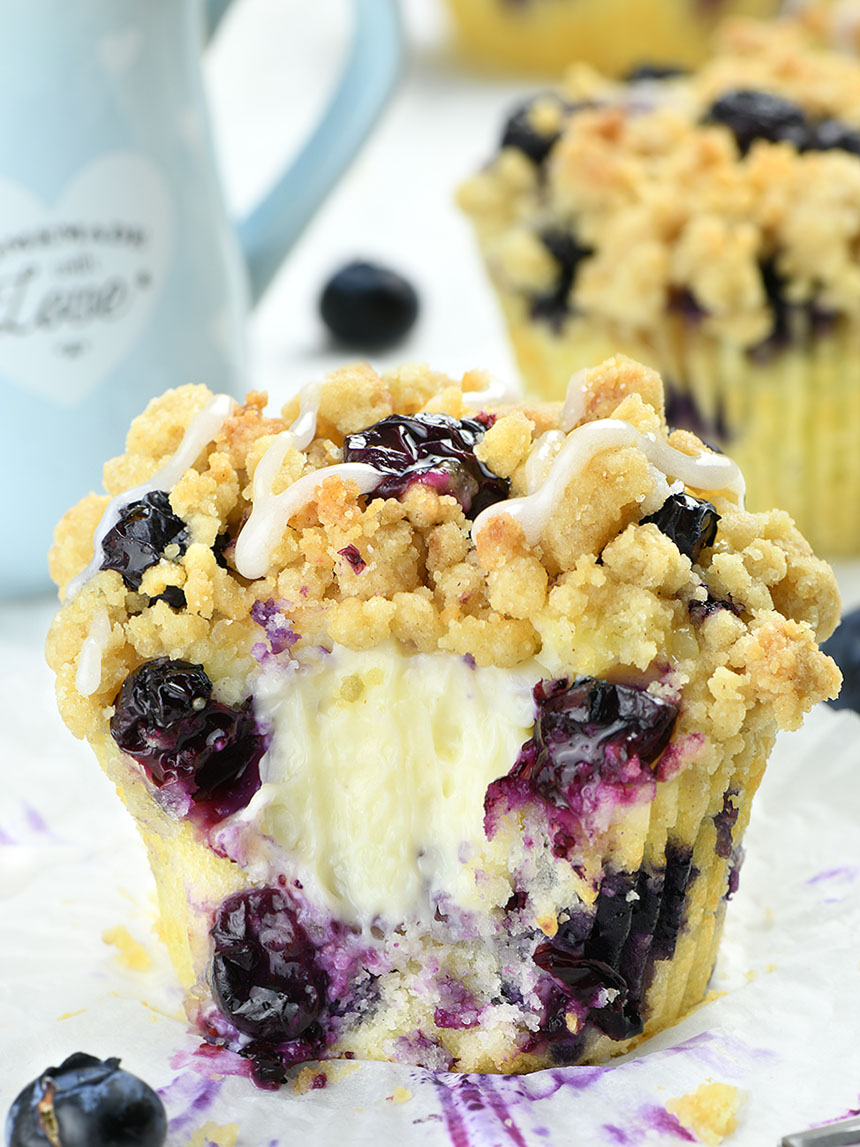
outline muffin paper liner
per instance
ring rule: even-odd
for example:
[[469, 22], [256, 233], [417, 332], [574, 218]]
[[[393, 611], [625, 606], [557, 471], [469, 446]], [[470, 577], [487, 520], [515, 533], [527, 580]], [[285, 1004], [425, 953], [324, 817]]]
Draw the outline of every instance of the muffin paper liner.
[[[860, 1024], [860, 971], [855, 943], [860, 927], [860, 773], [857, 768], [860, 717], [819, 707], [800, 732], [778, 737], [744, 843], [747, 856], [729, 912], [712, 989], [721, 994], [610, 1066], [559, 1068], [519, 1077], [440, 1074], [392, 1064], [338, 1062], [305, 1066], [277, 1093], [261, 1092], [236, 1072], [246, 1065], [228, 1053], [207, 1057], [185, 1022], [177, 981], [156, 933], [153, 882], [136, 830], [85, 746], [72, 742], [54, 712], [49, 672], [41, 662], [40, 638], [53, 606], [0, 610], [3, 752], [0, 758], [0, 897], [3, 901], [0, 963], [0, 1113], [31, 1078], [74, 1051], [121, 1056], [124, 1066], [161, 1090], [170, 1120], [168, 1147], [204, 1143], [284, 1147], [291, 1142], [487, 1147], [498, 1144], [552, 1144], [696, 1141], [665, 1105], [710, 1080], [739, 1088], [741, 1105], [731, 1147], [755, 1147], [813, 1123], [837, 1118], [860, 1106], [855, 1034]], [[687, 974], [687, 996], [699, 992], [695, 969], [715, 946], [714, 930], [691, 921], [672, 962], [673, 978]], [[715, 875], [695, 892], [703, 913], [719, 907], [723, 892]], [[708, 813], [720, 810], [728, 778], [716, 775], [701, 799]], [[693, 852], [714, 847], [707, 817]], [[748, 802], [740, 802], [738, 828], [749, 815]], [[128, 965], [150, 960], [142, 971]]]

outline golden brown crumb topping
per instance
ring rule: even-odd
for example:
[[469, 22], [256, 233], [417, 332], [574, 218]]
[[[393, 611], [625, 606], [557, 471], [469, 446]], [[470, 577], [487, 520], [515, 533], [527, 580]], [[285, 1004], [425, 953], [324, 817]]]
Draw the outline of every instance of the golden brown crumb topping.
[[[48, 645], [65, 719], [80, 736], [112, 701], [128, 672], [145, 660], [164, 655], [203, 664], [225, 701], [242, 700], [258, 667], [254, 649], [266, 636], [250, 613], [255, 602], [273, 602], [302, 644], [367, 649], [392, 639], [407, 651], [445, 650], [472, 657], [477, 664], [510, 667], [537, 656], [545, 675], [628, 673], [648, 682], [658, 671], [683, 690], [690, 724], [722, 740], [750, 716], [792, 728], [815, 701], [837, 692], [839, 672], [816, 646], [837, 624], [839, 603], [832, 571], [814, 555], [785, 513], [747, 514], [728, 492], [687, 491], [711, 501], [721, 516], [715, 540], [693, 562], [657, 525], [640, 521], [664, 481], [638, 449], [627, 446], [601, 450], [566, 484], [538, 541], [530, 545], [519, 522], [501, 512], [475, 538], [456, 498], [416, 481], [399, 499], [362, 497], [353, 482], [333, 473], [279, 531], [265, 575], [252, 581], [236, 572], [232, 546], [253, 509], [254, 474], [267, 449], [297, 415], [297, 400], [276, 417], [265, 414], [265, 396], [251, 393], [169, 493], [170, 506], [189, 528], [186, 549], [145, 569], [139, 591], [129, 590], [116, 570], [98, 570], [58, 614]], [[330, 374], [322, 386], [316, 435], [305, 450], [287, 449], [270, 493], [342, 461], [344, 435], [394, 413], [443, 412], [459, 419], [483, 408], [463, 399], [488, 381], [477, 371], [455, 381], [416, 365], [380, 375], [364, 364]], [[495, 418], [476, 451], [494, 472], [510, 478], [514, 497], [535, 487], [534, 444], [546, 449], [543, 474], [564, 441], [561, 403], [525, 403], [486, 408]], [[150, 478], [178, 446], [183, 433], [211, 396], [202, 386], [183, 386], [154, 400], [130, 428], [127, 453], [105, 465], [105, 484], [112, 494]], [[665, 441], [661, 386], [655, 373], [619, 356], [588, 372], [582, 383], [581, 420], [611, 416]], [[50, 565], [61, 590], [91, 560], [93, 532], [109, 498], [92, 494], [67, 513], [57, 529]], [[105, 610], [111, 625], [101, 651], [101, 679], [92, 695], [82, 696], [75, 682], [95, 614]], [[696, 456], [706, 450], [692, 435], [676, 432], [668, 440], [682, 453]], [[183, 589], [186, 605], [178, 610], [155, 598], [171, 586]]]

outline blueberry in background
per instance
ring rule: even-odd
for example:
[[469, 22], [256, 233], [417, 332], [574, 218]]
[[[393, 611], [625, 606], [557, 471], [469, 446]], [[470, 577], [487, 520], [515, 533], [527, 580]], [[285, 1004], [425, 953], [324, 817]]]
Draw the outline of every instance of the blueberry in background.
[[841, 691], [837, 698], [828, 702], [833, 708], [850, 708], [860, 713], [860, 607], [844, 616], [837, 630], [822, 646], [822, 650], [834, 660], [843, 674], [843, 683]]
[[347, 264], [335, 273], [325, 285], [320, 301], [320, 310], [323, 321], [334, 336], [346, 345], [362, 349], [383, 349], [401, 340], [412, 327], [417, 317], [419, 306], [417, 293], [411, 283], [396, 271], [372, 262], [356, 261]]
[[5, 1131], [5, 1147], [163, 1147], [167, 1131], [167, 1121], [163, 1104], [154, 1090], [137, 1077], [121, 1069], [117, 1058], [104, 1060], [79, 1052], [69, 1056], [59, 1067], [49, 1067], [17, 1096], [9, 1111]]

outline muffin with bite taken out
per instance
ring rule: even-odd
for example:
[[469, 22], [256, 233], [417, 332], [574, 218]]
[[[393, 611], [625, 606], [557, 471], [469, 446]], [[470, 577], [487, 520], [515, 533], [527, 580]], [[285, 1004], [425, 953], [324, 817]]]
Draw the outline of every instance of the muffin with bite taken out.
[[87, 738], [141, 830], [157, 881], [164, 932], [192, 1019], [205, 1039], [238, 1051], [259, 1084], [278, 1086], [290, 1065], [310, 1058], [384, 1058], [440, 1070], [522, 1072], [561, 1063], [602, 1062], [676, 1020], [705, 994], [728, 899], [737, 885], [743, 831], [777, 728], [795, 728], [811, 704], [838, 691], [839, 673], [818, 647], [839, 617], [834, 579], [783, 512], [747, 512], [742, 474], [732, 460], [666, 424], [661, 380], [654, 371], [618, 356], [579, 376], [564, 402], [513, 401], [478, 371], [456, 380], [414, 365], [380, 375], [363, 365], [338, 370], [274, 415], [256, 393], [240, 405], [193, 385], [166, 392], [133, 423], [126, 454], [105, 466], [106, 495], [91, 495], [68, 513], [56, 532], [51, 564], [64, 601], [47, 642], [62, 714], [73, 733]]

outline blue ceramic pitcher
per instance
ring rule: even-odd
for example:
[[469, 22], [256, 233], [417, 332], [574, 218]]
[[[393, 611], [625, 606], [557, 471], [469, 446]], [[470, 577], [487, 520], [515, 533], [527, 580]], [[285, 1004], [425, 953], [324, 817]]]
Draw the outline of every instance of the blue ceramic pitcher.
[[229, 4], [224, 0], [173, 0], [29, 0], [0, 10], [0, 413], [0, 469], [5, 493], [0, 502], [0, 598], [48, 588], [47, 554], [55, 522], [69, 505], [92, 489], [100, 489], [103, 460], [121, 451], [126, 426], [152, 396], [187, 381], [205, 381], [213, 390], [240, 393], [244, 386], [243, 328], [248, 307], [265, 289], [287, 251], [364, 139], [396, 81], [402, 50], [396, 0], [354, 0], [353, 46], [336, 91], [316, 130], [262, 202], [234, 229], [226, 215], [207, 119], [200, 65], [205, 36]]

